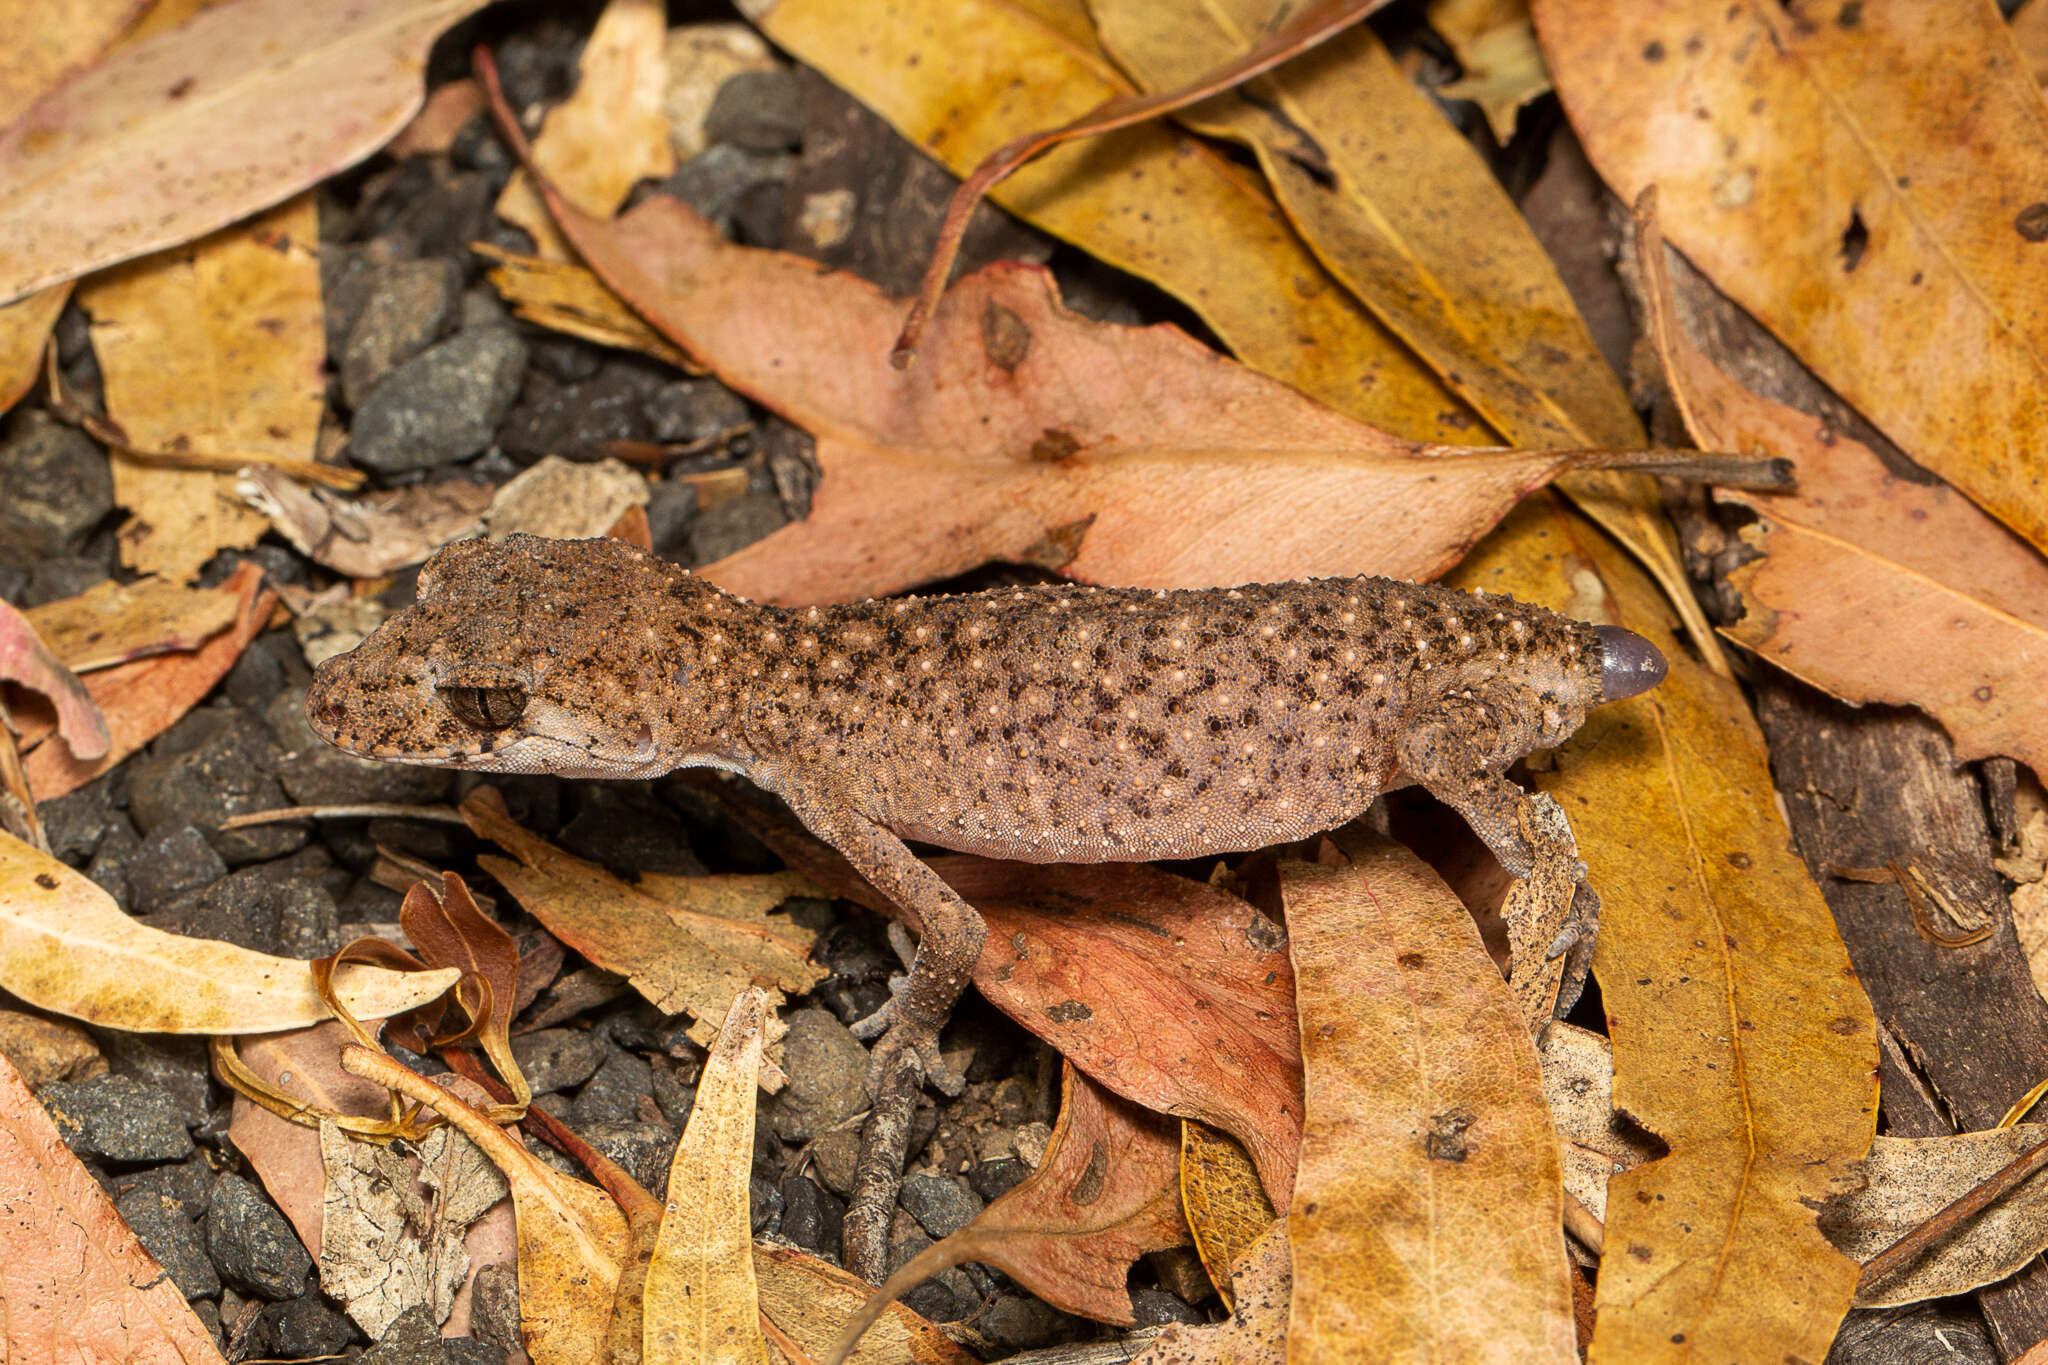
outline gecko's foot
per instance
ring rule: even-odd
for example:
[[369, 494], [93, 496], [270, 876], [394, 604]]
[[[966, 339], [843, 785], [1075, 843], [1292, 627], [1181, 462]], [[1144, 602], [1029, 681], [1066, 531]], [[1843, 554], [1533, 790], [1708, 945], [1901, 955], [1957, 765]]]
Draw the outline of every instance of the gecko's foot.
[[939, 1023], [911, 1018], [901, 1007], [902, 996], [900, 984], [897, 993], [872, 1014], [851, 1024], [850, 1030], [859, 1040], [878, 1039], [872, 1048], [868, 1085], [869, 1095], [879, 1094], [888, 1075], [908, 1056], [914, 1057], [923, 1078], [949, 1098], [958, 1096], [965, 1088], [965, 1075], [947, 1065], [938, 1046]]

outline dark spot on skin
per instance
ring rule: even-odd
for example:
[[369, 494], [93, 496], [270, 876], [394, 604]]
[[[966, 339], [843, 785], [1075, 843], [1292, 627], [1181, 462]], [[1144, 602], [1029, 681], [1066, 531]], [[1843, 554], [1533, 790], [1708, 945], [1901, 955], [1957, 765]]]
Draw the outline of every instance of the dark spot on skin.
[[2048, 239], [2048, 201], [2037, 201], [2022, 209], [2015, 218], [2015, 227], [2022, 238], [2031, 243], [2038, 243]]
[[1664, 44], [1660, 41], [1651, 41], [1642, 50], [1642, 58], [1649, 62], [1660, 62], [1665, 59], [1667, 53]]

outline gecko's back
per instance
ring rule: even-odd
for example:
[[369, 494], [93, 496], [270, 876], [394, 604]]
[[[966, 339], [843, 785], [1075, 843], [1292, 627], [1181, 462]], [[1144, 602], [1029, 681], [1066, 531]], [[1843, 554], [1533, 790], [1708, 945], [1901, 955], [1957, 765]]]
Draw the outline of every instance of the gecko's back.
[[1594, 644], [1591, 628], [1504, 599], [1377, 579], [1331, 579], [1221, 590], [1163, 592], [1057, 586], [789, 611], [763, 664], [765, 707], [757, 743], [851, 783], [843, 797], [898, 834], [960, 850], [1029, 861], [1108, 861], [1190, 856], [1271, 845], [1333, 827], [1361, 813], [1394, 774], [1393, 742], [1416, 697], [1487, 680], [1547, 657], [1569, 666]]

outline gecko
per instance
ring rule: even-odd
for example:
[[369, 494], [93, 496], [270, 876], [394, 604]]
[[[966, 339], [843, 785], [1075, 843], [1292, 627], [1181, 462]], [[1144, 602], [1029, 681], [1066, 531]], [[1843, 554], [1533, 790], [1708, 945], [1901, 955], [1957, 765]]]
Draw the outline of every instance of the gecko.
[[[910, 849], [906, 840], [1002, 859], [1057, 863], [1184, 859], [1269, 847], [1335, 828], [1362, 814], [1391, 784], [1413, 782], [1459, 813], [1510, 874], [1527, 875], [1533, 858], [1516, 819], [1529, 795], [1504, 773], [1514, 760], [1567, 739], [1595, 705], [1637, 695], [1663, 679], [1666, 661], [1646, 638], [1616, 626], [1587, 624], [1508, 597], [1367, 576], [1184, 590], [1047, 585], [792, 608], [753, 603], [617, 539], [562, 541], [516, 535], [443, 547], [419, 572], [416, 602], [317, 670], [306, 701], [311, 726], [327, 742], [367, 758], [496, 772], [646, 779], [692, 764], [733, 771], [773, 793], [921, 931], [908, 974], [854, 1033], [876, 1041], [871, 1078], [900, 1063], [952, 1094], [963, 1081], [941, 1061], [937, 1038], [983, 947], [982, 918]], [[1573, 925], [1550, 952], [1590, 956], [1590, 925]]]

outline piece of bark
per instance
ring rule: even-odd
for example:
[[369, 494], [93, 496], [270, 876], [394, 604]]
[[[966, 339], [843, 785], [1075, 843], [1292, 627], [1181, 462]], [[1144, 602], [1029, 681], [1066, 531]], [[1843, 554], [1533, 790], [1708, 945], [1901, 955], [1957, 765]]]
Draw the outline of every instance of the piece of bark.
[[[1976, 779], [1954, 763], [1951, 745], [1938, 726], [1917, 713], [1889, 708], [1851, 708], [1775, 674], [1759, 686], [1759, 718], [1770, 744], [1777, 781], [1799, 849], [1827, 899], [1873, 1006], [1919, 1080], [1947, 1112], [1942, 1117], [1958, 1132], [1987, 1128], [2048, 1071], [2048, 1005], [2036, 991], [2013, 926], [2010, 906], [1991, 860], [1994, 841]], [[2048, 1335], [2048, 1266], [2038, 1259], [2009, 1281], [1979, 1291], [1978, 1298], [2002, 1357], [2011, 1360]], [[1829, 869], [1882, 867], [1891, 862], [1919, 867], [1963, 916], [1993, 925], [1990, 937], [1965, 947], [1944, 947], [1921, 933], [1906, 893], [1896, 884], [1843, 879]], [[1910, 1086], [1894, 1086], [1883, 1095], [1884, 1110], [1898, 1132], [1928, 1127], [1925, 1100]]]

